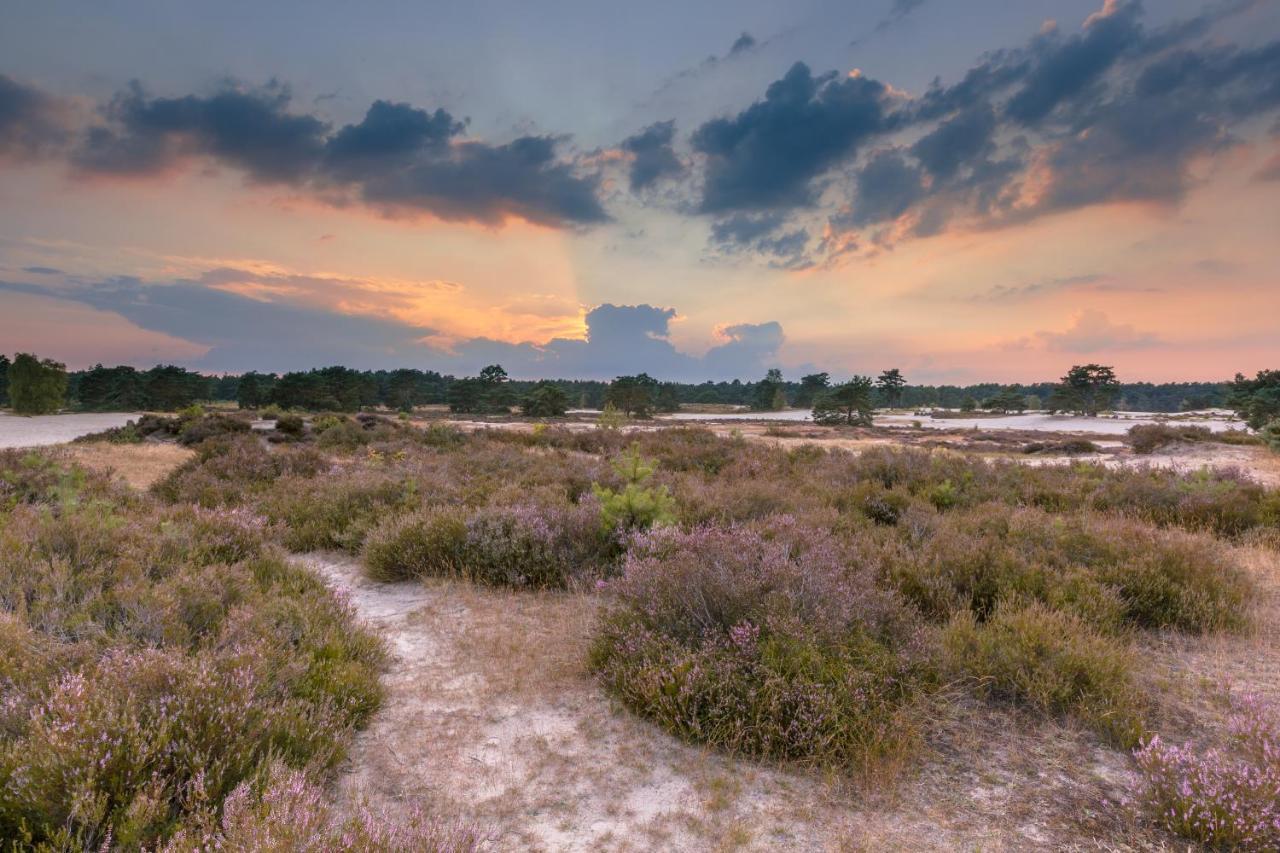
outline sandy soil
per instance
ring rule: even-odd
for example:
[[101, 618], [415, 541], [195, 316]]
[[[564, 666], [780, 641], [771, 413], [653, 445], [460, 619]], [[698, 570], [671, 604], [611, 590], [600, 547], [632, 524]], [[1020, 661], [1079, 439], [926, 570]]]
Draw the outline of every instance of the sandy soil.
[[[315, 554], [301, 558], [351, 600], [359, 613], [385, 635], [395, 656], [385, 680], [388, 700], [369, 729], [361, 733], [336, 787], [343, 803], [362, 797], [393, 810], [422, 800], [442, 814], [466, 816], [492, 828], [499, 850], [955, 850], [1169, 849], [1178, 845], [1138, 820], [1121, 803], [1136, 785], [1131, 760], [1073, 727], [1030, 720], [1015, 713], [958, 699], [946, 708], [918, 764], [904, 769], [898, 779], [859, 784], [722, 756], [677, 741], [610, 703], [583, 667], [596, 600], [590, 595], [498, 591], [458, 582], [379, 584], [363, 579], [358, 563], [343, 555]], [[1153, 678], [1169, 696], [1168, 731], [1191, 737], [1221, 717], [1217, 687], [1228, 682], [1252, 688], [1269, 680], [1280, 691], [1280, 563], [1271, 551], [1244, 551], [1244, 562], [1265, 581], [1259, 630], [1249, 638], [1153, 639], [1147, 645], [1155, 665]]]
[[0, 449], [54, 445], [70, 441], [84, 435], [123, 425], [139, 416], [135, 413], [81, 413], [24, 417], [0, 411]]
[[63, 452], [76, 462], [92, 470], [108, 471], [118, 476], [135, 489], [144, 490], [195, 454], [192, 450], [170, 443], [113, 444], [102, 441], [68, 445]]

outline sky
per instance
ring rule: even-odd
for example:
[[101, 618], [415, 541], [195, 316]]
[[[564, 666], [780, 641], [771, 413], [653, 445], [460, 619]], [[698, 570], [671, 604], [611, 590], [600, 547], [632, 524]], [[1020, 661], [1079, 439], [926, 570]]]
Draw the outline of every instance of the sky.
[[70, 365], [175, 363], [207, 371], [414, 367], [462, 375], [499, 362], [515, 377], [603, 378], [643, 371], [665, 380], [698, 381], [829, 371], [835, 379], [898, 367], [912, 383], [1028, 382], [1057, 379], [1074, 363], [1110, 363], [1124, 380], [1218, 380], [1280, 364], [1280, 1], [1088, 0], [648, 1], [280, 2], [9, 0], [0, 32], [0, 352], [32, 351]]

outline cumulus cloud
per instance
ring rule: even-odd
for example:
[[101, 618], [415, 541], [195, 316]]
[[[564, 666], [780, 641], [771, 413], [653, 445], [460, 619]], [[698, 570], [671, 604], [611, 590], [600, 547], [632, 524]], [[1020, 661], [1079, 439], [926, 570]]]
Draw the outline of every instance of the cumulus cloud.
[[[713, 218], [712, 244], [733, 245], [775, 263], [775, 249], [762, 234], [795, 234], [824, 218], [830, 229], [816, 250], [829, 264], [855, 246], [884, 246], [888, 241], [936, 234], [952, 227], [992, 230], [1053, 213], [1120, 201], [1176, 206], [1194, 186], [1193, 163], [1237, 143], [1245, 121], [1280, 110], [1280, 41], [1245, 49], [1223, 41], [1213, 30], [1218, 22], [1249, 7], [1248, 2], [1223, 3], [1193, 18], [1152, 28], [1143, 25], [1143, 6], [1135, 0], [1108, 0], [1073, 33], [1048, 25], [1021, 47], [990, 52], [951, 85], [935, 82], [916, 98], [860, 75], [815, 74], [800, 62], [768, 87], [763, 98], [736, 115], [708, 121], [695, 130], [690, 141], [700, 160], [703, 180], [696, 210]], [[919, 3], [897, 3], [891, 15], [910, 13]], [[1258, 176], [1263, 180], [1277, 171], [1272, 162]], [[906, 221], [890, 232], [883, 223]]]
[[0, 158], [29, 159], [52, 151], [66, 142], [68, 134], [60, 105], [56, 99], [36, 88], [0, 74]]
[[573, 163], [558, 157], [556, 137], [523, 136], [501, 145], [464, 138], [465, 124], [441, 108], [431, 112], [403, 103], [375, 101], [361, 121], [335, 130], [315, 115], [293, 111], [289, 88], [273, 83], [259, 89], [225, 88], [208, 96], [152, 97], [135, 83], [104, 109], [103, 122], [90, 128], [73, 156], [74, 165], [84, 173], [135, 176], [161, 173], [196, 157], [242, 171], [251, 182], [290, 185], [329, 196], [348, 192], [357, 200], [392, 213], [424, 213], [446, 220], [498, 224], [511, 216], [547, 226], [590, 225], [609, 219], [598, 198], [598, 177], [579, 174]]
[[705, 213], [722, 214], [744, 211], [784, 210], [814, 205], [817, 194], [816, 179], [842, 159], [853, 155], [862, 141], [885, 129], [885, 85], [862, 75], [839, 77], [833, 72], [814, 76], [807, 64], [796, 62], [784, 77], [769, 85], [763, 98], [733, 117], [712, 119], [693, 132], [692, 147], [706, 159], [700, 210]]
[[813, 263], [807, 252], [811, 237], [805, 228], [783, 230], [788, 221], [782, 213], [734, 214], [713, 223], [711, 229], [711, 239], [716, 246], [729, 253], [755, 252], [769, 257], [772, 264], [781, 268], [794, 269], [808, 268]]
[[684, 167], [674, 151], [673, 144], [675, 133], [674, 120], [651, 124], [638, 133], [624, 140], [621, 146], [624, 151], [633, 156], [629, 172], [629, 183], [632, 191], [637, 192], [648, 188], [665, 178], [674, 177], [683, 173]]

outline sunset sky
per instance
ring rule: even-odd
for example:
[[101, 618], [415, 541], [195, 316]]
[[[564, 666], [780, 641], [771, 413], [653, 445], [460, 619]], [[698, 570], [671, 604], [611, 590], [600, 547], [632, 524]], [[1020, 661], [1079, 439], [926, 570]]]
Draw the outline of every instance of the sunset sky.
[[396, 2], [11, 2], [0, 25], [0, 352], [34, 351], [74, 366], [177, 363], [209, 371], [411, 367], [461, 374], [498, 361], [515, 377], [607, 377], [643, 370], [665, 380], [756, 378], [775, 365], [790, 379], [817, 369], [839, 378], [898, 366], [913, 384], [1055, 380], [1073, 363], [1108, 362], [1126, 380], [1218, 379], [1280, 366], [1280, 1], [877, 0], [870, 2], [483, 0], [457, 4]]

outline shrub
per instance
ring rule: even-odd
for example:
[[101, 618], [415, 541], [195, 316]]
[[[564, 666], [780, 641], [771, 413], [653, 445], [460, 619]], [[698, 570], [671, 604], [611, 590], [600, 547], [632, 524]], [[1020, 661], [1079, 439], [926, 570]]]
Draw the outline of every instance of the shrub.
[[364, 546], [363, 559], [367, 575], [378, 581], [396, 581], [429, 576], [447, 576], [460, 574], [467, 535], [466, 518], [456, 510], [433, 508], [390, 519], [371, 532]]
[[213, 438], [220, 438], [240, 433], [248, 433], [251, 429], [250, 424], [244, 420], [221, 414], [209, 414], [182, 419], [177, 441], [184, 446], [195, 445]]
[[1270, 450], [1276, 453], [1280, 453], [1280, 419], [1270, 421], [1260, 429], [1260, 436]]
[[235, 437], [208, 441], [199, 446], [196, 458], [186, 461], [152, 486], [152, 492], [169, 503], [187, 502], [206, 507], [236, 506], [276, 485], [282, 477], [311, 478], [330, 466], [321, 455], [310, 449], [269, 449], [253, 436], [242, 435]]
[[1139, 424], [1131, 427], [1128, 432], [1131, 445], [1136, 454], [1149, 454], [1162, 447], [1181, 442], [1195, 442], [1211, 440], [1213, 436], [1211, 431], [1205, 426], [1177, 426], [1165, 424]]
[[1120, 642], [1100, 634], [1076, 616], [1051, 609], [1039, 603], [1022, 604], [1004, 601], [986, 622], [979, 623], [971, 612], [962, 612], [952, 619], [944, 632], [943, 645], [948, 670], [974, 678], [978, 691], [1048, 714], [1073, 716], [1122, 746], [1136, 744], [1142, 733], [1140, 713], [1143, 702], [1132, 680], [1130, 654]]
[[476, 510], [468, 516], [454, 508], [429, 509], [385, 523], [372, 533], [363, 553], [367, 574], [377, 580], [397, 580], [429, 576], [457, 576], [492, 585], [541, 588], [563, 588], [580, 579], [605, 573], [619, 549], [612, 535], [601, 527], [599, 507], [592, 502], [579, 505], [541, 505], [497, 506]]
[[943, 621], [958, 611], [969, 610], [980, 620], [988, 617], [1003, 599], [1034, 600], [1072, 612], [1104, 630], [1114, 631], [1125, 625], [1146, 628], [1171, 627], [1193, 632], [1240, 629], [1245, 625], [1251, 584], [1246, 574], [1214, 539], [1207, 536], [1155, 529], [1143, 523], [1086, 514], [1064, 517], [1033, 510], [1010, 511], [995, 504], [952, 513], [913, 526], [887, 551], [883, 570], [888, 580], [929, 618]]
[[337, 549], [353, 553], [359, 552], [367, 534], [387, 516], [416, 508], [420, 503], [416, 479], [366, 469], [348, 473], [332, 472], [304, 483], [292, 478], [276, 481], [261, 502], [261, 509], [269, 518], [285, 525], [283, 544], [293, 551]]
[[1134, 753], [1145, 783], [1139, 801], [1156, 821], [1177, 834], [1214, 847], [1256, 851], [1280, 849], [1280, 710], [1257, 697], [1249, 695], [1233, 700], [1234, 710], [1228, 724], [1228, 742], [1224, 748], [1198, 749], [1191, 746], [1172, 746], [1153, 736]]
[[930, 682], [928, 666], [917, 652], [917, 635], [911, 617], [893, 596], [877, 588], [868, 571], [856, 569], [856, 555], [846, 553], [828, 536], [782, 519], [756, 528], [701, 528], [688, 532], [663, 527], [638, 537], [626, 558], [623, 577], [608, 584], [611, 591], [592, 650], [591, 663], [608, 690], [629, 707], [678, 736], [735, 753], [869, 771], [900, 760], [918, 739], [920, 702]]
[[[352, 727], [362, 724], [378, 705], [382, 647], [314, 576], [284, 561], [266, 546], [260, 519], [248, 512], [161, 507], [146, 497], [103, 490], [84, 500], [96, 481], [87, 475], [71, 500], [12, 503], [0, 525], [0, 676], [5, 682], [5, 701], [0, 704], [0, 836], [23, 849], [136, 849], [157, 847], [199, 811], [219, 808], [224, 797], [271, 760], [321, 771], [340, 759]], [[47, 495], [48, 466], [37, 466], [24, 493]]]
[[202, 853], [213, 850], [265, 851], [334, 851], [338, 853], [474, 853], [487, 848], [487, 838], [474, 826], [436, 821], [415, 808], [400, 818], [359, 805], [343, 817], [333, 808], [324, 789], [305, 774], [276, 762], [263, 772], [259, 781], [241, 783], [223, 802], [220, 816], [214, 808], [202, 813], [192, 827], [180, 831], [163, 848], [164, 853]]
[[305, 421], [300, 415], [282, 415], [276, 419], [274, 427], [277, 431], [293, 438], [301, 438], [305, 432]]

